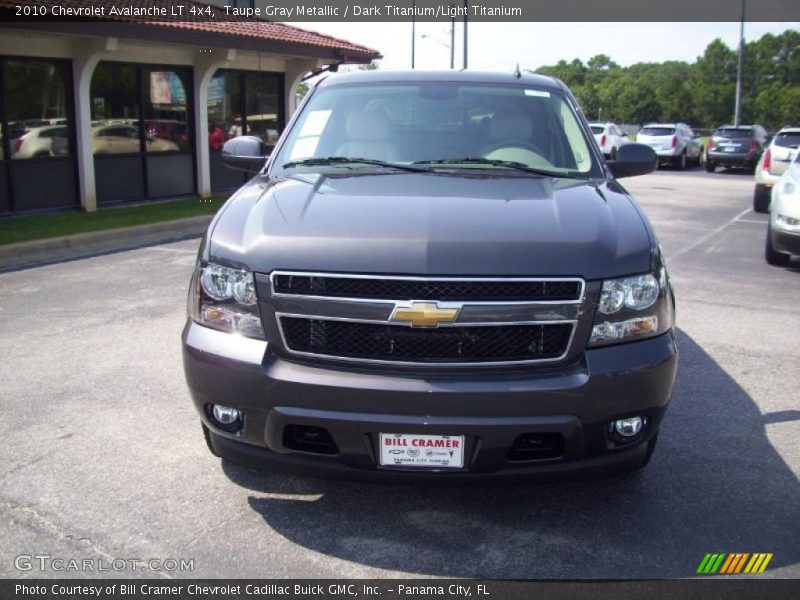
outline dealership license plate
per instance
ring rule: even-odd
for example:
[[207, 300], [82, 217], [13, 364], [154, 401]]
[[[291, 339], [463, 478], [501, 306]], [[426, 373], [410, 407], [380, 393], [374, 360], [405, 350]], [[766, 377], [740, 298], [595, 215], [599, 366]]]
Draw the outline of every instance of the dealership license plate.
[[463, 468], [464, 462], [464, 436], [380, 433], [380, 464], [384, 466], [442, 468]]

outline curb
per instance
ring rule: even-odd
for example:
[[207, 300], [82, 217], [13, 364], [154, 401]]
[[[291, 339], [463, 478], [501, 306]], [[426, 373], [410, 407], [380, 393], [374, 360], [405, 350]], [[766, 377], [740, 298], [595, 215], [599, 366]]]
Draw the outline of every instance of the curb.
[[15, 270], [124, 250], [145, 246], [171, 242], [202, 236], [205, 232], [214, 215], [204, 215], [196, 217], [85, 233], [5, 245], [0, 245], [0, 272]]

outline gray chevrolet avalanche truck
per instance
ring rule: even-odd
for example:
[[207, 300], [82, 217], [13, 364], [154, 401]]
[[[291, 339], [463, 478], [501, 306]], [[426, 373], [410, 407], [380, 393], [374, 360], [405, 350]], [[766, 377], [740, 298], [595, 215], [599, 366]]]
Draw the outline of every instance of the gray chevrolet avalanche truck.
[[222, 156], [229, 165], [258, 173], [219, 210], [202, 242], [189, 294], [183, 351], [186, 378], [211, 452], [236, 463], [315, 475], [329, 474], [381, 479], [455, 481], [552, 478], [600, 475], [643, 467], [651, 457], [675, 379], [678, 354], [674, 330], [674, 297], [657, 238], [644, 213], [616, 179], [651, 172], [657, 164], [653, 149], [639, 144], [622, 145], [614, 162], [605, 162], [573, 95], [560, 81], [535, 75], [463, 72], [377, 72], [344, 73], [323, 79], [308, 94], [268, 158], [258, 138], [244, 136], [227, 141]]

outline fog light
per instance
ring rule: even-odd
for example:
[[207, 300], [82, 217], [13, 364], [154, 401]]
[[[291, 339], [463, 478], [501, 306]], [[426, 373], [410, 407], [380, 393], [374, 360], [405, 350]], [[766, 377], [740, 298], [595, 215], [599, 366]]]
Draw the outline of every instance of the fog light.
[[223, 425], [229, 426], [241, 420], [241, 411], [234, 408], [214, 404], [216, 405], [212, 405], [212, 416], [217, 422]]
[[641, 416], [633, 417], [614, 421], [614, 431], [619, 435], [625, 438], [631, 438], [636, 436], [641, 432], [644, 425], [644, 421]]

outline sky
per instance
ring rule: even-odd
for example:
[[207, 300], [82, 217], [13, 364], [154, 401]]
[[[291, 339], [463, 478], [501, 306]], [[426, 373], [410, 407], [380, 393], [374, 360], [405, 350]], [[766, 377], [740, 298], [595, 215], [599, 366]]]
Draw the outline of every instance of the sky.
[[[704, 23], [503, 23], [470, 22], [468, 32], [470, 69], [497, 71], [512, 71], [518, 62], [522, 69], [535, 69], [541, 66], [554, 64], [562, 59], [569, 61], [577, 57], [584, 61], [597, 54], [605, 53], [619, 64], [625, 66], [638, 62], [659, 62], [667, 60], [694, 61], [717, 36], [733, 49], [738, 45], [740, 22]], [[408, 69], [411, 65], [411, 23], [306, 23], [289, 24], [352, 41], [380, 51], [385, 57], [380, 63], [380, 69]], [[450, 62], [450, 25], [445, 23], [416, 23], [416, 67], [423, 69], [448, 69]], [[766, 33], [779, 33], [789, 29], [800, 29], [800, 22], [766, 23], [746, 22], [745, 27], [745, 40], [757, 39]], [[458, 70], [462, 67], [463, 47], [463, 23], [456, 23], [455, 65]]]

